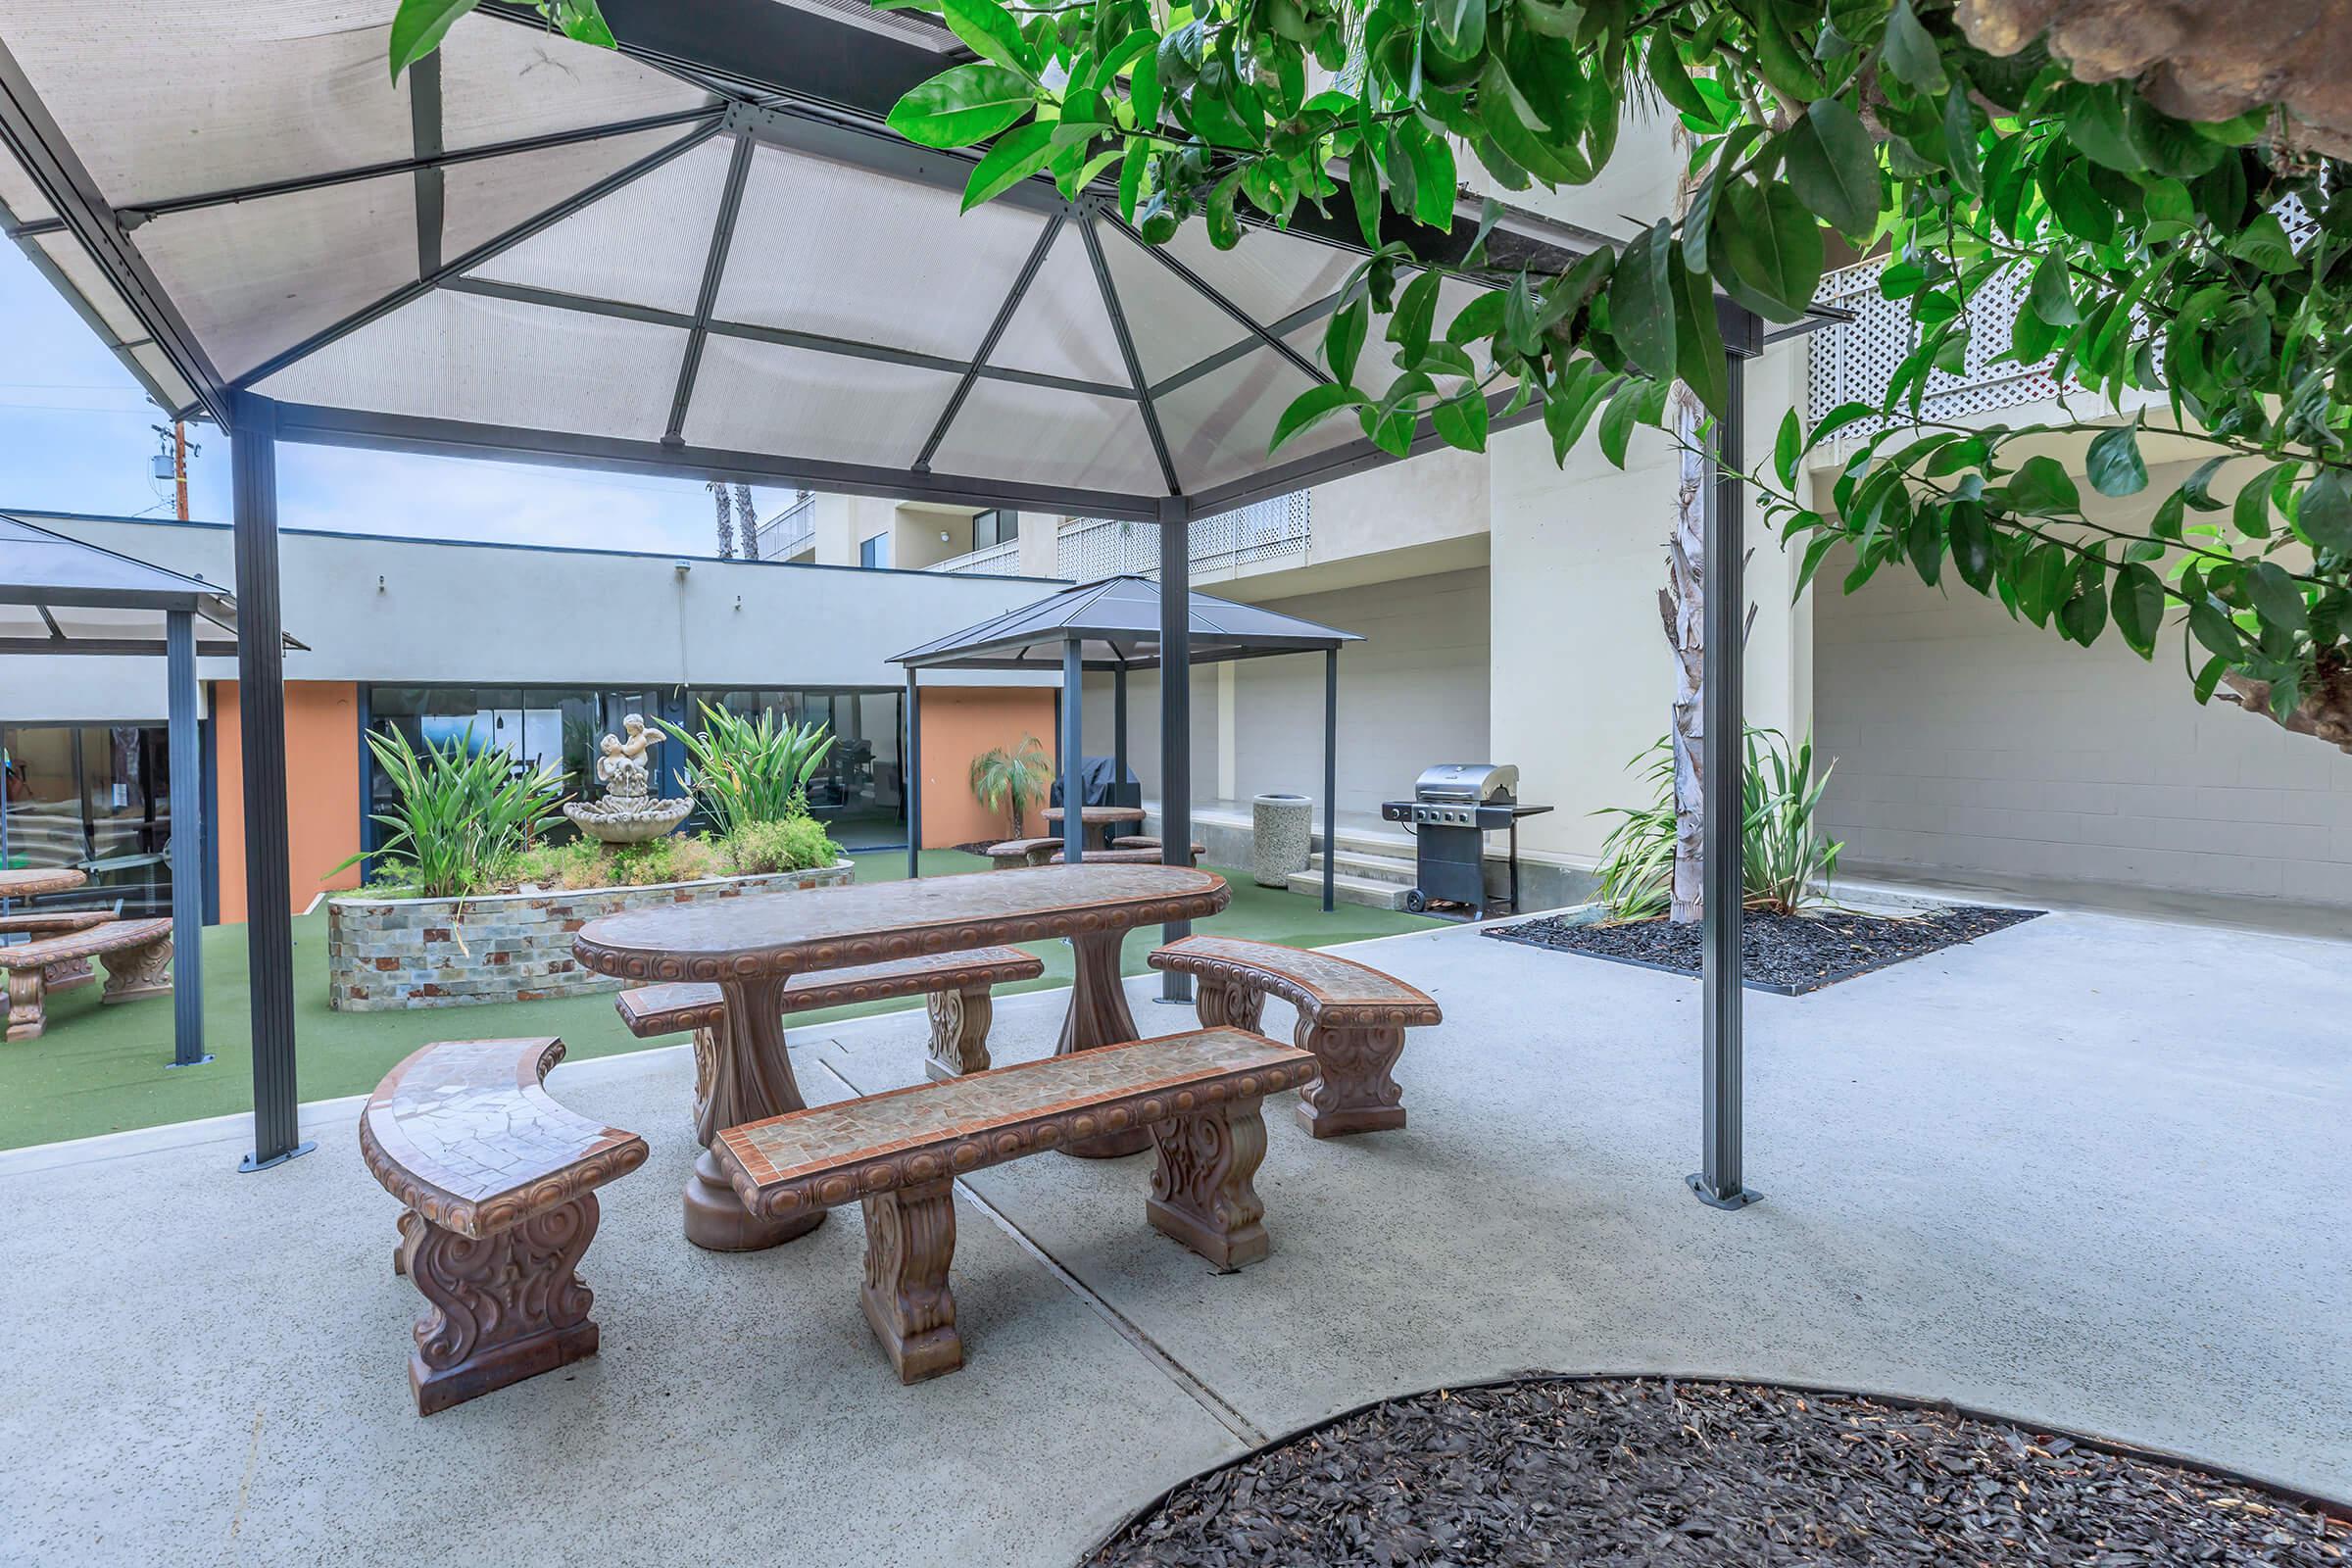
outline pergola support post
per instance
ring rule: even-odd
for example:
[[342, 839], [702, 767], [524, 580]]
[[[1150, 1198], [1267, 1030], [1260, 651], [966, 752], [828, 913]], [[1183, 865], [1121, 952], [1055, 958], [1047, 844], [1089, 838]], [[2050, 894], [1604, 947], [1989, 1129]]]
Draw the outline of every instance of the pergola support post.
[[1335, 909], [1337, 842], [1336, 835], [1336, 756], [1338, 678], [1338, 649], [1326, 650], [1325, 662], [1324, 725], [1324, 861], [1322, 881], [1322, 911], [1330, 914]]
[[172, 880], [174, 1043], [172, 1067], [202, 1065], [215, 1059], [205, 1052], [202, 1002], [203, 875], [202, 770], [199, 735], [194, 614], [187, 610], [167, 612], [168, 740], [171, 829], [169, 852]]
[[1085, 833], [1081, 794], [1083, 673], [1082, 644], [1073, 637], [1063, 642], [1061, 708], [1061, 774], [1063, 859], [1066, 864], [1082, 863]]
[[910, 880], [920, 878], [919, 855], [922, 846], [921, 811], [921, 744], [918, 672], [911, 664], [906, 671], [906, 688], [905, 709], [906, 732], [905, 755], [906, 765], [904, 794], [907, 819], [907, 875]]
[[1113, 673], [1113, 705], [1114, 738], [1113, 751], [1114, 776], [1113, 780], [1114, 794], [1123, 790], [1128, 764], [1128, 687], [1126, 666], [1122, 663], [1115, 667]]
[[267, 398], [240, 391], [232, 399], [233, 543], [238, 606], [238, 703], [244, 789], [244, 822], [254, 1088], [254, 1147], [239, 1168], [249, 1172], [272, 1167], [313, 1150], [300, 1139], [294, 1020], [281, 602], [278, 559], [275, 404]]
[[[1161, 762], [1163, 864], [1189, 865], [1191, 840], [1191, 646], [1189, 522], [1187, 502], [1173, 495], [1162, 502], [1159, 518]], [[1188, 1004], [1193, 999], [1192, 976], [1172, 970], [1162, 971], [1162, 1002]], [[1162, 926], [1163, 941], [1173, 943], [1191, 934], [1191, 921], [1171, 921]]]
[[1745, 1207], [1761, 1197], [1743, 1184], [1743, 863], [1744, 750], [1743, 674], [1744, 591], [1741, 465], [1743, 358], [1727, 353], [1727, 413], [1719, 419], [1704, 485], [1703, 540], [1702, 853], [1702, 1165], [1686, 1180], [1700, 1200], [1724, 1210]]

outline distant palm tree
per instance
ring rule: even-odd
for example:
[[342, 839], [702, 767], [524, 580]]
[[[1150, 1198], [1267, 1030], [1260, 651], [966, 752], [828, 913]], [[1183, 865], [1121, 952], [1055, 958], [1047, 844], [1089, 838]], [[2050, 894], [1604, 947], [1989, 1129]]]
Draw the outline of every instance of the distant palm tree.
[[714, 497], [719, 558], [723, 560], [733, 559], [735, 552], [735, 535], [732, 505], [728, 485], [720, 481], [707, 481], [707, 487]]
[[980, 803], [991, 811], [1008, 811], [1012, 837], [1023, 837], [1026, 809], [1044, 800], [1053, 775], [1053, 766], [1038, 738], [1027, 735], [1015, 749], [997, 748], [973, 758], [969, 783]]
[[758, 519], [750, 485], [738, 483], [733, 486], [733, 497], [744, 560], [758, 560], [760, 555]]

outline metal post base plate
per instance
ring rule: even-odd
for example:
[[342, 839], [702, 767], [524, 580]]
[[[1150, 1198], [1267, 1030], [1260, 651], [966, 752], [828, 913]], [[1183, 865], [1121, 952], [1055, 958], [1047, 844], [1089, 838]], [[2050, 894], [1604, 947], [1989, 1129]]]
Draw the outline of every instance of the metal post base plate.
[[188, 1061], [172, 1061], [165, 1064], [167, 1070], [187, 1067], [199, 1066], [212, 1063], [215, 1059], [213, 1054], [207, 1054]]
[[1686, 1178], [1687, 1184], [1700, 1201], [1719, 1209], [1738, 1210], [1761, 1200], [1764, 1195], [1744, 1186], [1730, 1194], [1718, 1194], [1707, 1182], [1701, 1173], [1692, 1173]]
[[254, 1153], [249, 1153], [242, 1158], [238, 1168], [240, 1173], [252, 1173], [276, 1167], [315, 1151], [317, 1146], [315, 1141], [307, 1141], [280, 1154], [266, 1160], [258, 1160]]

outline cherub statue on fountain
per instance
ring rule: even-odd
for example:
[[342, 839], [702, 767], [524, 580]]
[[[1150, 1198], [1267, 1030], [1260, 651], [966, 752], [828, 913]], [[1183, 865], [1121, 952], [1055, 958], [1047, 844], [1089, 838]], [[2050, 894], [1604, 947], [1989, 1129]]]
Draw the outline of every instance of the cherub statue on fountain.
[[665, 737], [658, 730], [649, 728], [641, 714], [627, 714], [622, 725], [627, 739], [609, 733], [603, 737], [594, 772], [607, 793], [599, 801], [565, 803], [564, 813], [585, 833], [606, 843], [637, 843], [666, 834], [692, 810], [691, 800], [663, 800], [652, 794], [649, 751]]

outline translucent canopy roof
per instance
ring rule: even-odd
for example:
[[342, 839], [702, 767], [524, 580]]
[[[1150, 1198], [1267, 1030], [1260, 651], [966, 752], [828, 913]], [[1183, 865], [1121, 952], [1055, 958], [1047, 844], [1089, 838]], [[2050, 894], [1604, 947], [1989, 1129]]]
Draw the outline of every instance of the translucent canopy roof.
[[[27, 523], [12, 516], [0, 515], [0, 653], [118, 655], [166, 652], [166, 614], [184, 611], [234, 638], [237, 628], [234, 601], [215, 586]], [[199, 644], [206, 655], [233, 655], [234, 643], [216, 640]]]
[[[1135, 575], [1117, 575], [1066, 589], [897, 656], [896, 662], [909, 668], [1061, 669], [1066, 645], [1077, 641], [1085, 668], [1153, 668], [1160, 662], [1161, 590], [1156, 580]], [[1189, 595], [1190, 662], [1204, 663], [1299, 652], [1332, 651], [1361, 636], [1261, 608], [1195, 592]]]
[[1268, 455], [1276, 417], [1319, 378], [1320, 324], [1361, 250], [1315, 214], [1217, 253], [1195, 224], [1164, 249], [1142, 244], [1099, 189], [1070, 202], [1041, 180], [958, 217], [970, 158], [913, 148], [879, 123], [903, 89], [966, 56], [957, 40], [917, 13], [871, 12], [857, 0], [609, 0], [623, 53], [569, 43], [521, 7], [491, 4], [457, 24], [437, 55], [394, 84], [385, 70], [390, 0], [222, 0], [192, 13], [176, 0], [14, 0], [0, 11], [0, 220], [165, 407], [235, 424], [243, 393], [276, 401], [279, 438], [498, 456], [1149, 519], [1208, 514], [1385, 460], [1344, 416]]

